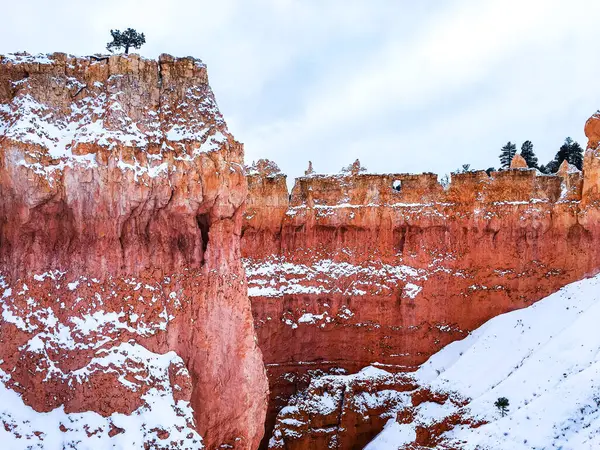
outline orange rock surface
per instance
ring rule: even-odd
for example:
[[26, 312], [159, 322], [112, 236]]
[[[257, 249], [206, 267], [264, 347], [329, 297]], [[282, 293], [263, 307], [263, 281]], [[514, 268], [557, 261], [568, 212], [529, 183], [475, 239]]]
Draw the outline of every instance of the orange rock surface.
[[273, 428], [275, 417], [292, 393], [307, 386], [295, 384], [309, 370], [342, 368], [351, 372], [376, 362], [396, 371], [412, 370], [448, 343], [460, 338], [494, 316], [529, 305], [571, 282], [596, 273], [600, 268], [600, 236], [598, 198], [600, 179], [596, 146], [599, 117], [593, 117], [585, 127], [591, 142], [586, 154], [583, 174], [566, 166], [556, 175], [540, 175], [533, 169], [521, 168], [493, 173], [473, 172], [454, 174], [448, 187], [441, 186], [435, 174], [399, 174], [369, 175], [356, 170], [328, 176], [311, 174], [297, 179], [287, 206], [285, 176], [249, 175], [248, 207], [242, 233], [242, 246], [258, 337], [269, 375], [272, 396], [266, 430]]
[[[316, 175], [310, 167], [288, 195], [285, 175], [270, 161], [261, 160], [243, 172], [243, 148], [228, 131], [208, 83], [206, 68], [199, 60], [162, 55], [157, 62], [131, 56], [76, 58], [61, 54], [38, 56], [22, 54], [0, 57], [0, 379], [2, 429], [16, 442], [45, 438], [54, 425], [74, 447], [85, 438], [119, 440], [139, 432], [141, 446], [161, 448], [257, 448], [264, 434], [268, 392], [263, 353], [271, 389], [266, 429], [272, 448], [359, 448], [379, 430], [387, 413], [410, 421], [411, 408], [398, 409], [396, 400], [361, 401], [391, 390], [406, 398], [414, 388], [402, 377], [448, 343], [461, 338], [493, 316], [531, 304], [569, 282], [597, 273], [600, 267], [599, 203], [600, 199], [600, 115], [595, 115], [585, 124], [589, 142], [582, 173], [565, 164], [555, 176], [539, 175], [516, 160], [512, 171], [455, 173], [449, 186], [442, 186], [434, 173], [367, 175], [358, 160], [339, 175]], [[390, 371], [373, 386], [356, 376], [322, 378], [325, 373], [353, 372], [373, 363]], [[290, 398], [305, 388], [308, 396], [334, 398], [333, 408], [313, 411], [308, 403], [283, 411]], [[448, 424], [439, 424], [439, 430], [419, 429], [418, 444], [432, 445]], [[17, 402], [49, 415], [41, 422], [18, 416]], [[411, 403], [435, 395], [414, 391]]]
[[387, 421], [410, 410], [411, 393], [416, 387], [413, 381], [402, 373], [394, 374], [370, 366], [356, 374], [348, 375], [329, 375], [313, 378], [302, 394], [294, 397], [278, 416], [269, 448], [274, 449], [323, 449], [334, 448], [363, 449], [383, 427]]
[[[25, 54], [0, 57], [0, 293], [3, 315], [0, 324], [0, 377], [6, 387], [20, 394], [23, 402], [37, 411], [53, 411], [62, 406], [66, 415], [90, 410], [103, 416], [94, 437], [115, 439], [133, 432], [144, 434], [139, 446], [160, 444], [160, 448], [200, 448], [200, 435], [206, 448], [255, 448], [262, 437], [268, 390], [261, 353], [257, 346], [240, 253], [240, 236], [247, 185], [243, 169], [243, 148], [229, 133], [208, 84], [206, 68], [199, 60], [162, 55], [157, 62], [132, 55], [101, 58], [76, 58], [61, 54], [34, 56]], [[3, 416], [4, 426], [17, 439], [44, 434], [9, 414]], [[60, 425], [67, 442], [88, 425], [70, 419]], [[172, 415], [174, 423], [149, 423], [152, 413]], [[140, 417], [134, 426], [124, 426], [114, 412]]]
[[516, 154], [513, 158], [511, 162], [510, 167], [512, 169], [517, 169], [522, 168], [527, 169], [528, 167], [526, 160], [520, 154]]

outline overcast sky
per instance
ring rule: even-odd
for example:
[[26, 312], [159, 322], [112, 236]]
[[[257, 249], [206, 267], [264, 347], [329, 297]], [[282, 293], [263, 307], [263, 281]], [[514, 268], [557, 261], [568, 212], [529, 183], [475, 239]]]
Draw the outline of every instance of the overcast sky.
[[600, 0], [280, 0], [156, 1], [104, 0], [99, 2], [22, 0], [2, 4], [3, 21], [0, 30], [0, 53], [27, 51], [31, 53], [60, 51], [82, 55], [103, 52], [110, 38], [109, 29], [132, 27], [146, 34], [147, 43], [139, 52], [146, 57], [157, 57], [161, 53], [201, 58], [208, 66], [210, 81], [220, 107], [235, 137], [245, 144], [247, 162], [263, 157], [276, 161], [291, 178], [302, 175], [311, 159], [317, 172], [335, 172], [358, 157], [371, 172], [449, 172], [468, 162], [474, 168], [497, 167], [499, 150], [509, 139], [519, 145], [530, 138], [542, 164], [548, 162], [568, 135], [586, 146], [583, 126], [588, 117], [600, 107]]

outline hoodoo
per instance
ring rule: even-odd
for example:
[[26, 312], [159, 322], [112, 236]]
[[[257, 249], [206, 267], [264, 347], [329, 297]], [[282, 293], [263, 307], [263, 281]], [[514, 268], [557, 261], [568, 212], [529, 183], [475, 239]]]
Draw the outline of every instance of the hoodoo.
[[2, 309], [0, 359], [2, 442], [10, 448], [30, 448], [32, 440], [53, 449], [56, 441], [69, 448], [223, 448], [255, 449], [262, 437], [268, 390], [261, 353], [257, 346], [240, 253], [240, 236], [247, 186], [243, 168], [243, 148], [228, 131], [208, 83], [206, 68], [199, 60], [162, 55], [157, 62], [133, 55], [98, 58], [77, 58], [61, 54], [38, 56], [20, 54], [0, 57], [0, 293]]

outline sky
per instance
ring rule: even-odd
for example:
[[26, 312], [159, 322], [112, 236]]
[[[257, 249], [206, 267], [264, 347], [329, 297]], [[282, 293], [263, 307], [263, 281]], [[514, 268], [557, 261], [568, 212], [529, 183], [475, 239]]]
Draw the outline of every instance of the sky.
[[600, 106], [600, 58], [598, 26], [600, 0], [280, 0], [178, 0], [162, 1], [104, 0], [100, 2], [24, 0], [2, 4], [3, 20], [0, 29], [0, 54], [21, 51], [33, 53], [63, 52], [84, 55], [104, 52], [112, 30], [132, 27], [145, 34], [147, 43], [137, 52], [155, 59], [160, 53], [201, 58], [208, 66], [210, 83], [232, 134], [245, 145], [247, 163], [264, 157], [275, 161], [291, 179], [303, 175], [310, 159], [317, 173], [334, 173], [358, 158], [370, 172], [394, 173], [419, 172], [448, 173], [467, 163], [477, 170], [499, 166], [499, 150], [508, 140], [518, 144], [531, 139], [541, 164], [550, 160], [568, 135], [585, 146], [584, 123]]

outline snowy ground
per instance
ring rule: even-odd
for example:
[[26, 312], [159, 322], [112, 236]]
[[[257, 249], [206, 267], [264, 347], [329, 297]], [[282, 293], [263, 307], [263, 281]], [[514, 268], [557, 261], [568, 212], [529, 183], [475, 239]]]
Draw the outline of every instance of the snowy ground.
[[[588, 450], [600, 448], [600, 275], [569, 285], [530, 307], [502, 315], [492, 319], [463, 340], [451, 344], [429, 359], [415, 374], [420, 385], [429, 387], [432, 391], [452, 392], [469, 400], [467, 407], [461, 410], [449, 401], [444, 404], [425, 403], [416, 408], [415, 422], [408, 424], [397, 424], [393, 418], [379, 436], [367, 446], [367, 450], [395, 449], [413, 439], [415, 423], [435, 423], [457, 411], [464, 416], [489, 422], [478, 428], [456, 427], [445, 435], [449, 442], [463, 449], [480, 449], [513, 450], [536, 449]], [[503, 419], [493, 403], [500, 397], [507, 397], [510, 402], [509, 413]]]
[[[104, 398], [125, 393], [134, 399], [139, 397], [141, 405], [130, 414], [113, 413], [106, 417], [93, 411], [66, 414], [64, 404], [46, 413], [38, 412], [25, 403], [20, 393], [11, 388], [16, 385], [23, 391], [28, 390], [21, 378], [15, 379], [14, 368], [7, 365], [3, 358], [11, 357], [0, 352], [0, 450], [42, 449], [47, 450], [145, 449], [176, 448], [194, 450], [203, 448], [202, 439], [195, 429], [192, 406], [179, 394], [183, 389], [180, 383], [190, 379], [185, 363], [173, 350], [162, 354], [151, 351], [137, 341], [165, 331], [172, 316], [167, 313], [167, 306], [180, 301], [177, 292], [171, 290], [168, 280], [150, 285], [133, 278], [123, 280], [110, 277], [103, 282], [82, 276], [72, 277], [64, 272], [53, 271], [35, 275], [27, 281], [19, 280], [10, 285], [0, 272], [0, 333], [11, 328], [24, 343], [18, 349], [21, 355], [18, 364], [29, 363], [33, 382], [45, 382], [47, 392], [60, 391], [65, 383], [95, 400], [95, 406], [102, 406]], [[95, 378], [99, 375], [105, 380], [112, 379], [118, 389], [111, 393]], [[82, 363], [73, 367], [62, 362], [77, 355]], [[136, 302], [129, 301], [135, 294]]]
[[[89, 450], [107, 449], [128, 450], [150, 448], [164, 448], [160, 445], [168, 446], [172, 442], [177, 443], [177, 448], [195, 450], [203, 448], [201, 436], [189, 425], [193, 420], [193, 412], [189, 402], [174, 400], [171, 392], [160, 387], [151, 389], [143, 397], [145, 405], [129, 415], [114, 413], [106, 418], [95, 412], [73, 413], [66, 414], [62, 406], [47, 413], [40, 413], [25, 405], [20, 395], [4, 385], [10, 376], [0, 369], [0, 421], [3, 425], [0, 429], [0, 448], [14, 450], [38, 449], [49, 450], [61, 450], [66, 449]], [[150, 354], [148, 363], [162, 361], [166, 379], [168, 379], [166, 372], [170, 358], [177, 356], [173, 352], [165, 355]], [[169, 434], [161, 437], [160, 430]], [[150, 353], [142, 347], [141, 350]]]

